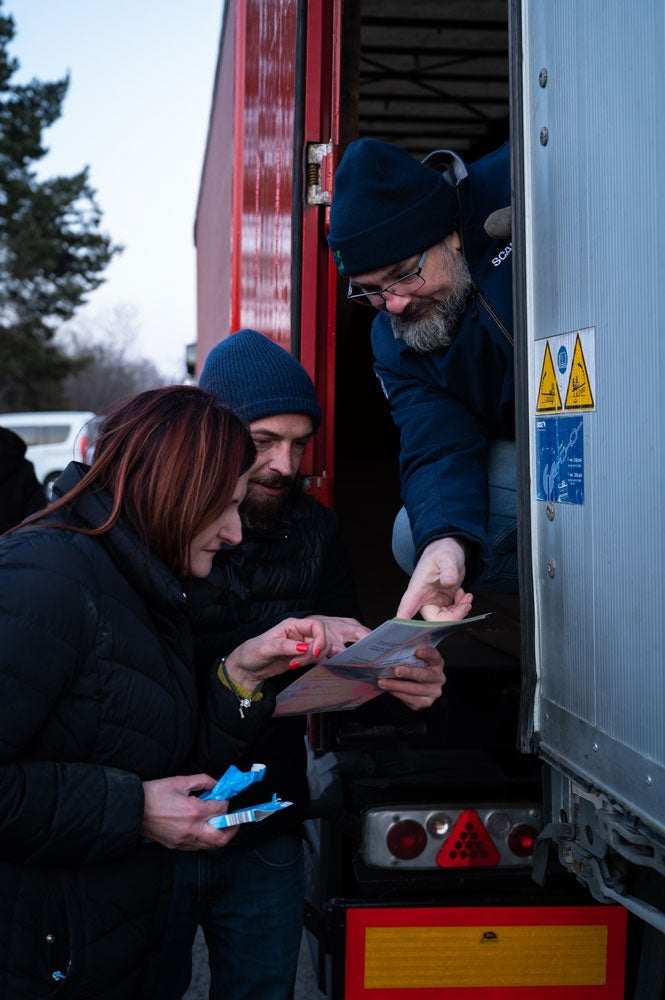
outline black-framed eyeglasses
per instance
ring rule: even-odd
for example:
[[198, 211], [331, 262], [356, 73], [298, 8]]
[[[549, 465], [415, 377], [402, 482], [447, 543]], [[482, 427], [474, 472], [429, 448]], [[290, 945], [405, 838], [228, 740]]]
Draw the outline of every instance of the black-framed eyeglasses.
[[385, 304], [385, 297], [386, 293], [397, 296], [404, 296], [412, 294], [426, 282], [421, 273], [429, 247], [422, 253], [415, 270], [395, 280], [382, 289], [376, 291], [364, 288], [360, 285], [354, 284], [353, 279], [349, 280], [347, 298], [355, 301], [362, 305], [366, 305], [380, 308], [379, 300]]

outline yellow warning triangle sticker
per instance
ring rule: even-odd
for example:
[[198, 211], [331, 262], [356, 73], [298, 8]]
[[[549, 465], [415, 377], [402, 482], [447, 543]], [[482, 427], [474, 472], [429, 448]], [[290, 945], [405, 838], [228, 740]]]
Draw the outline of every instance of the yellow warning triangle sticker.
[[563, 406], [560, 395], [548, 340], [546, 346], [541, 373], [539, 390], [536, 408], [536, 412], [549, 412], [562, 410]]
[[565, 405], [567, 410], [591, 409], [595, 406], [591, 386], [579, 333], [577, 333], [570, 375], [566, 394]]

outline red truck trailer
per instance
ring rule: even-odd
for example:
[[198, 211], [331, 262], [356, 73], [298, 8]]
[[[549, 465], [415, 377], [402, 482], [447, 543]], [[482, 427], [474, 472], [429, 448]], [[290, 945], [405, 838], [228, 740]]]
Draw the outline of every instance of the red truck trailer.
[[[398, 439], [372, 366], [369, 330], [371, 311], [348, 304], [325, 241], [335, 166], [348, 142], [362, 134], [397, 142], [419, 157], [438, 147], [451, 147], [471, 161], [509, 138], [511, 33], [506, 0], [429, 0], [413, 6], [380, 0], [226, 0], [195, 228], [198, 292], [197, 373], [214, 344], [237, 329], [252, 326], [298, 356], [317, 387], [325, 417], [303, 466], [311, 493], [337, 510], [354, 554], [359, 594], [367, 624], [374, 626], [393, 616], [407, 580], [390, 555], [391, 523], [400, 505], [397, 463]], [[532, 878], [534, 843], [543, 826], [543, 768], [533, 746], [518, 745], [524, 664], [519, 605], [512, 600], [488, 594], [473, 609], [493, 613], [486, 627], [460, 631], [445, 643], [447, 683], [441, 702], [405, 722], [379, 706], [371, 724], [357, 724], [353, 712], [310, 717], [308, 731], [312, 801], [308, 859], [307, 925], [321, 989], [332, 1000], [438, 998], [616, 998], [633, 995], [641, 936], [622, 906], [599, 905], [585, 887], [552, 856], [541, 855], [541, 886]]]

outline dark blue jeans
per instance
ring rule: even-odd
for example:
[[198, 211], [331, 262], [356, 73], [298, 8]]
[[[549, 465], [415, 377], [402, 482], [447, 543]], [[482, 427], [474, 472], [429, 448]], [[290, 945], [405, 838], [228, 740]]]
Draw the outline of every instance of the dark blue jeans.
[[162, 958], [162, 980], [158, 994], [160, 1000], [180, 1000], [190, 984], [192, 968], [192, 946], [198, 925], [202, 927], [208, 948], [211, 975], [210, 1000], [291, 1000], [293, 993], [303, 927], [304, 899], [303, 843], [298, 834], [282, 836], [253, 848], [235, 849], [231, 847], [213, 852], [177, 852], [172, 899]]

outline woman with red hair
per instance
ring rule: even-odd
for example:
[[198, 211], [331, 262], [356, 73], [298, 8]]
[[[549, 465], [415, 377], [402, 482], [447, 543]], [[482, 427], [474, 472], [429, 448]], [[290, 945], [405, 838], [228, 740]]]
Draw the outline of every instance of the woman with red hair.
[[[195, 793], [211, 789], [219, 775], [188, 774], [188, 763], [220, 733], [226, 745], [239, 750], [251, 743], [275, 706], [258, 692], [261, 678], [284, 671], [295, 658], [305, 665], [328, 652], [324, 626], [319, 622], [291, 619], [232, 651], [220, 674], [212, 664], [205, 688], [198, 690], [191, 663], [188, 580], [208, 576], [215, 552], [242, 539], [238, 510], [256, 450], [241, 420], [204, 391], [194, 387], [172, 386], [139, 394], [120, 406], [102, 423], [92, 468], [72, 462], [58, 481], [59, 499], [0, 539], [0, 996], [28, 1000], [57, 996], [103, 1000], [145, 1000], [153, 996], [161, 936], [170, 892], [171, 848], [198, 850], [224, 846], [233, 835], [206, 822], [228, 804], [201, 800]], [[237, 691], [252, 687], [244, 712]]]

